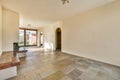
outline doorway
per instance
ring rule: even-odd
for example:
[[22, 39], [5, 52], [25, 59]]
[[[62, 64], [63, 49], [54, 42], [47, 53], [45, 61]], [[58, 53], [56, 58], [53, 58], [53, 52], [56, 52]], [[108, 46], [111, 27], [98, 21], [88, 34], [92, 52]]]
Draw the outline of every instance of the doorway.
[[61, 30], [62, 29], [58, 28], [56, 30], [56, 50], [61, 50]]
[[43, 33], [44, 32], [40, 32], [40, 47], [43, 47], [44, 41], [43, 36], [44, 38]]

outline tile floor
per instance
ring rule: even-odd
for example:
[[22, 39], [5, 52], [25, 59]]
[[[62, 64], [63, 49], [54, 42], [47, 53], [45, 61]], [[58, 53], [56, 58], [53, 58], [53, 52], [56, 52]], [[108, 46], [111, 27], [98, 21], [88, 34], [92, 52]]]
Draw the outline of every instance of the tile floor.
[[84, 58], [79, 57], [67, 54], [57, 51], [35, 51], [35, 49], [32, 53], [32, 51], [27, 53], [27, 57], [25, 58], [21, 58], [21, 64], [22, 65], [18, 66], [18, 75], [15, 77], [8, 79], [9, 80], [120, 80], [120, 68], [118, 67], [107, 64], [106, 64], [92, 60], [91, 60]]

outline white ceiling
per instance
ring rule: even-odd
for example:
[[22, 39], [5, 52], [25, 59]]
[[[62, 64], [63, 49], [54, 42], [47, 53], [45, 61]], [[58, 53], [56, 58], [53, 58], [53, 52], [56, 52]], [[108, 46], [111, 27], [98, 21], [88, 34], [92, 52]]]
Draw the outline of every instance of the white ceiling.
[[47, 24], [50, 24], [56, 21], [60, 20], [65, 17], [71, 16], [72, 15], [77, 14], [84, 11], [100, 6], [104, 5], [105, 4], [109, 3], [113, 1], [116, 1], [114, 0], [68, 0], [71, 2], [68, 4], [63, 5], [61, 1], [62, 0], [2, 0], [3, 6], [14, 11], [18, 12], [20, 15], [20, 26], [28, 26], [29, 23], [32, 26], [43, 26]]

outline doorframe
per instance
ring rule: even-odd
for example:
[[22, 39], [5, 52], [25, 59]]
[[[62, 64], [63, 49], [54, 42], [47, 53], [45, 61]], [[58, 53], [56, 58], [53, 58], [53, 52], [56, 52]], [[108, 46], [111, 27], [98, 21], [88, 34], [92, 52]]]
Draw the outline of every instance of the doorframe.
[[55, 49], [57, 50], [59, 50], [59, 49], [57, 49], [58, 47], [58, 40], [57, 42], [58, 38], [57, 40], [58, 36], [58, 33], [57, 35], [58, 30], [60, 30], [61, 36], [61, 41], [60, 39], [61, 43], [60, 41], [61, 46], [60, 46], [60, 50], [62, 49], [62, 31], [60, 27], [58, 27], [57, 29], [56, 27], [55, 34], [55, 38], [56, 36], [55, 40], [56, 44], [56, 48]]

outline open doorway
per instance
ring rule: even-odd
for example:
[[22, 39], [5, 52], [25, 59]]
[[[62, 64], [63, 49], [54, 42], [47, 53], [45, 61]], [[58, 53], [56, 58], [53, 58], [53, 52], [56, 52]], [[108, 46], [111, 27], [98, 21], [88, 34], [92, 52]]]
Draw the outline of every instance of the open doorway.
[[44, 41], [43, 36], [43, 32], [40, 32], [40, 47], [43, 47]]
[[62, 29], [58, 28], [56, 30], [56, 50], [61, 50], [61, 30]]

